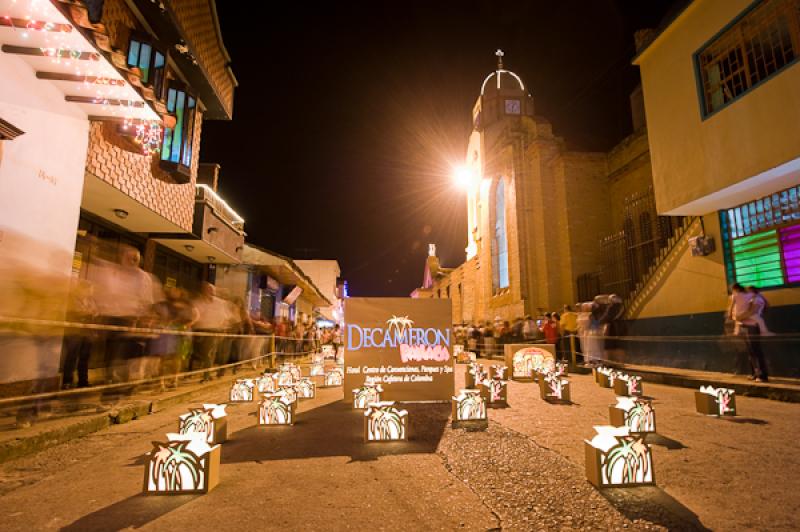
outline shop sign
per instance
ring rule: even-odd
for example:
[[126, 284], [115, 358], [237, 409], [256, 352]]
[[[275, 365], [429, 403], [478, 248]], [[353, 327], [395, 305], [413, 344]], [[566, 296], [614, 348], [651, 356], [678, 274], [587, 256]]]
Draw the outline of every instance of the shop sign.
[[349, 390], [360, 388], [364, 383], [381, 384], [384, 390], [383, 398], [387, 400], [408, 401], [450, 401], [454, 392], [454, 360], [452, 355], [451, 300], [437, 299], [390, 298], [351, 298], [345, 301], [345, 388]]

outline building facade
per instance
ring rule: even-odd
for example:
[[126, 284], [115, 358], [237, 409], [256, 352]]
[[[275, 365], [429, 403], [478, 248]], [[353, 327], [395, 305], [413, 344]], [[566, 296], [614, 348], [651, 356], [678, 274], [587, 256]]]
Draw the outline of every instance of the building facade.
[[[536, 315], [613, 291], [617, 282], [614, 271], [628, 271], [630, 261], [622, 259], [619, 264], [604, 259], [610, 240], [636, 247], [641, 239], [624, 216], [611, 207], [652, 195], [646, 130], [641, 109], [641, 90], [635, 91], [631, 98], [635, 121], [635, 132], [609, 153], [575, 151], [568, 148], [566, 141], [553, 133], [552, 126], [547, 119], [535, 114], [534, 99], [519, 76], [503, 68], [501, 54], [497, 69], [485, 78], [473, 111], [473, 127], [466, 156], [468, 233], [465, 263], [452, 269], [442, 267], [435, 255], [435, 247], [428, 258], [423, 286], [413, 294], [417, 297], [447, 297], [453, 300], [453, 320], [457, 323], [500, 319], [509, 320], [527, 315]], [[655, 206], [648, 213], [656, 224]], [[618, 236], [627, 226], [629, 238]]]
[[344, 281], [340, 281], [341, 271], [338, 261], [332, 260], [314, 259], [316, 260], [294, 260], [295, 264], [309, 277], [320, 290], [327, 300], [331, 302], [330, 306], [318, 307], [319, 318], [323, 320], [327, 326], [343, 323], [343, 296], [340, 287]]
[[[0, 315], [18, 317], [63, 319], [69, 286], [75, 277], [84, 278], [97, 260], [115, 260], [120, 243], [138, 248], [143, 258], [143, 268], [159, 277], [163, 284], [193, 288], [203, 279], [213, 281], [216, 265], [238, 263], [244, 239], [243, 221], [210, 186], [197, 182], [202, 121], [210, 119], [228, 120], [232, 117], [235, 80], [220, 34], [214, 1], [190, 0], [155, 2], [144, 0], [66, 1], [0, 0], [0, 215]], [[44, 382], [58, 377], [62, 337], [52, 330], [45, 341], [17, 339], [0, 364], [0, 384]]]
[[314, 280], [292, 259], [249, 243], [244, 245], [241, 264], [221, 267], [217, 272], [217, 286], [229, 297], [242, 299], [251, 316], [264, 320], [285, 319], [293, 323], [310, 323], [321, 309], [331, 307], [332, 303], [325, 291], [318, 287]]
[[[501, 82], [501, 67], [487, 79], [474, 112], [475, 125], [466, 160], [473, 176], [468, 199], [469, 234], [466, 263], [452, 270], [442, 268], [436, 257], [428, 258], [423, 286], [413, 294], [418, 297], [450, 297], [453, 301], [455, 323], [529, 314], [613, 292], [624, 298], [624, 315], [615, 331], [628, 336], [666, 336], [637, 350], [634, 339], [622, 341], [605, 355], [628, 362], [732, 372], [747, 372], [744, 346], [722, 336], [732, 283], [760, 288], [770, 303], [765, 322], [774, 333], [795, 333], [800, 315], [800, 109], [800, 0], [694, 0], [658, 30], [644, 30], [636, 33], [637, 57], [643, 83], [631, 95], [634, 132], [606, 154], [573, 154], [532, 113], [532, 100], [514, 75]], [[793, 339], [776, 337], [764, 344], [768, 365], [773, 375], [800, 376]], [[720, 342], [671, 342], [669, 336], [719, 336]]]
[[[800, 146], [798, 128], [800, 117], [800, 0], [735, 0], [723, 3], [706, 0], [694, 0], [652, 39], [633, 62], [640, 67], [643, 82], [656, 203], [661, 214], [688, 216], [696, 221], [693, 236], [707, 236], [705, 249], [683, 245], [666, 270], [662, 281], [650, 289], [629, 311], [629, 316], [653, 327], [693, 315], [696, 323], [705, 323], [704, 329], [720, 330], [720, 312], [727, 306], [728, 288], [734, 282], [761, 287], [772, 306], [767, 318], [776, 331], [796, 331], [800, 300], [800, 202]], [[691, 298], [673, 297], [691, 292]]]

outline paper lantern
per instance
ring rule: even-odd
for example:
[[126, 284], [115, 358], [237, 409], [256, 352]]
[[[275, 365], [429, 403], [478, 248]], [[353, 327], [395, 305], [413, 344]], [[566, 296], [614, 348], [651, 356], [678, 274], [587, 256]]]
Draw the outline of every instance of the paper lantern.
[[179, 421], [178, 434], [184, 435], [193, 434], [205, 434], [207, 443], [212, 445], [223, 443], [227, 438], [227, 419], [225, 409], [226, 405], [208, 404], [204, 404], [201, 408], [195, 409], [191, 409], [189, 413], [179, 416]]
[[271, 373], [266, 373], [256, 379], [256, 387], [259, 393], [271, 393], [277, 391], [277, 384], [275, 378], [275, 374]]
[[559, 361], [554, 364], [554, 368], [552, 372], [553, 374], [564, 377], [568, 376], [568, 364], [564, 362]]
[[536, 370], [540, 373], [549, 374], [554, 373], [556, 365], [555, 360], [549, 357], [543, 357], [539, 363], [535, 366], [535, 370]]
[[541, 349], [533, 347], [529, 347], [517, 351], [512, 358], [512, 372], [511, 376], [512, 380], [523, 381], [532, 381], [534, 378], [534, 373], [535, 369], [540, 367], [545, 359], [550, 359], [551, 354]]
[[484, 429], [488, 428], [488, 421], [486, 405], [485, 401], [481, 395], [480, 390], [474, 389], [462, 389], [458, 396], [452, 396], [452, 428], [465, 428], [469, 430]]
[[643, 392], [642, 387], [642, 378], [639, 376], [630, 375], [619, 372], [614, 374], [613, 384], [613, 388], [616, 395], [621, 396], [641, 396]]
[[148, 454], [145, 463], [145, 476], [142, 490], [146, 494], [178, 495], [185, 494], [205, 494], [218, 484], [220, 463], [220, 445], [209, 446], [203, 433], [186, 435], [167, 434], [168, 442], [152, 442], [153, 448]]
[[475, 388], [485, 379], [489, 377], [482, 365], [475, 362], [470, 362], [465, 369], [465, 385], [467, 389]]
[[615, 426], [628, 428], [629, 432], [637, 434], [648, 433], [656, 433], [656, 426], [655, 413], [653, 409], [651, 401], [637, 397], [617, 397], [617, 404], [609, 406], [610, 424]]
[[616, 372], [614, 369], [600, 366], [601, 367], [594, 368], [593, 371], [596, 381], [600, 387], [605, 388], [612, 388], [615, 380]]
[[229, 401], [234, 403], [251, 402], [255, 400], [255, 383], [254, 379], [237, 379], [233, 384], [230, 390], [229, 397]]
[[323, 345], [321, 349], [321, 353], [324, 359], [325, 358], [334, 359], [336, 355], [336, 352], [333, 346], [329, 344], [325, 344], [327, 345]]
[[467, 364], [476, 361], [477, 358], [474, 352], [469, 351], [465, 351], [462, 345], [455, 345], [453, 349], [453, 355], [457, 363], [462, 364]]
[[303, 399], [310, 399], [315, 397], [316, 384], [308, 377], [304, 377], [299, 380], [294, 386], [297, 393], [298, 398]]
[[453, 346], [453, 356], [456, 361], [456, 363], [463, 363], [462, 360], [462, 355], [464, 352], [464, 346], [460, 344], [457, 344]]
[[365, 425], [365, 432], [364, 436], [366, 442], [389, 441], [407, 440], [407, 422], [408, 412], [405, 410], [400, 410], [395, 407], [396, 402], [390, 401], [384, 402], [375, 402], [370, 404], [364, 413]]
[[312, 356], [311, 360], [312, 364], [324, 364], [325, 356], [323, 353], [313, 353]]
[[353, 390], [354, 400], [354, 408], [359, 409], [366, 409], [370, 403], [375, 403], [380, 402], [380, 395], [383, 391], [381, 384], [372, 384], [366, 383], [361, 387]]
[[276, 374], [275, 373], [278, 386], [285, 386], [292, 385], [301, 378], [301, 373], [300, 368], [293, 364], [289, 363], [290, 364], [282, 364]]
[[585, 440], [586, 469], [587, 479], [598, 488], [608, 487], [633, 486], [655, 484], [651, 448], [646, 444], [642, 435], [631, 435], [626, 427], [599, 426], [594, 428], [598, 433], [591, 441]]
[[569, 381], [554, 373], [548, 374], [541, 374], [539, 381], [540, 391], [540, 395], [543, 400], [554, 403], [567, 403], [571, 402], [570, 395], [570, 385]]
[[295, 385], [293, 384], [291, 385], [283, 386], [279, 386], [275, 393], [283, 393], [288, 401], [293, 403], [297, 402], [298, 398], [298, 393]]
[[292, 425], [294, 422], [296, 402], [290, 398], [284, 389], [275, 393], [264, 395], [259, 405], [258, 416], [258, 424], [266, 426], [281, 425]]
[[311, 377], [316, 376], [324, 376], [325, 372], [323, 364], [319, 363], [315, 363], [310, 365], [309, 373]]
[[716, 416], [736, 416], [735, 392], [733, 389], [721, 388], [714, 388], [711, 386], [701, 386], [699, 391], [695, 391], [696, 408], [698, 413]]
[[503, 380], [507, 380], [507, 370], [508, 370], [507, 366], [491, 365], [489, 372], [489, 376], [493, 378], [495, 377]]
[[492, 408], [508, 407], [507, 398], [507, 382], [496, 377], [494, 378], [487, 378], [482, 381], [479, 386], [482, 396], [486, 403], [487, 407]]
[[343, 385], [343, 373], [341, 368], [336, 367], [332, 369], [325, 373], [324, 380], [324, 387], [337, 387]]

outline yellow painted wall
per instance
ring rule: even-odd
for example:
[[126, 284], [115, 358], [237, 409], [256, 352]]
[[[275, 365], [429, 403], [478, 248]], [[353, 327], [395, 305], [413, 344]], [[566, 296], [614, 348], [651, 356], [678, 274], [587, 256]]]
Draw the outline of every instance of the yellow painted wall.
[[[728, 300], [727, 283], [718, 214], [703, 216], [706, 235], [713, 236], [716, 245], [715, 252], [705, 257], [692, 256], [688, 244], [675, 262], [665, 269], [665, 275], [656, 283], [651, 295], [635, 318], [646, 318], [693, 314], [722, 311], [727, 308]], [[771, 306], [794, 305], [800, 303], [800, 290], [793, 288], [766, 290], [764, 294]], [[696, 229], [687, 236], [694, 236], [701, 233]]]
[[[728, 299], [727, 290], [727, 283], [720, 237], [718, 219], [715, 214], [704, 217], [706, 234], [715, 237], [716, 251], [706, 257], [692, 256], [688, 245], [684, 246], [684, 250], [673, 264], [667, 267], [667, 274], [657, 286], [649, 300], [636, 317], [643, 318], [680, 315], [722, 311], [726, 308]], [[696, 236], [701, 231], [695, 231], [687, 236]]]
[[800, 122], [800, 62], [790, 66], [703, 121], [697, 86], [694, 54], [711, 38], [751, 4], [753, 0], [695, 0], [634, 62], [640, 66], [643, 85], [657, 204], [660, 213], [685, 214], [704, 214], [700, 212], [681, 212], [680, 206], [727, 187], [800, 156], [798, 129]]

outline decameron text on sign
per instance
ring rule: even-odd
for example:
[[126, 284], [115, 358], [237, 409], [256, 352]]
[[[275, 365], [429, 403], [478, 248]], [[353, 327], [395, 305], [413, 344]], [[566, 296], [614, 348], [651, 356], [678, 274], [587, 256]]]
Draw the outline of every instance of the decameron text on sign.
[[384, 387], [384, 399], [405, 401], [426, 400], [449, 400], [454, 390], [453, 359], [451, 355], [452, 332], [450, 327], [451, 313], [450, 300], [435, 299], [385, 298], [349, 298], [345, 304], [345, 401], [353, 389], [365, 383], [379, 383]]

